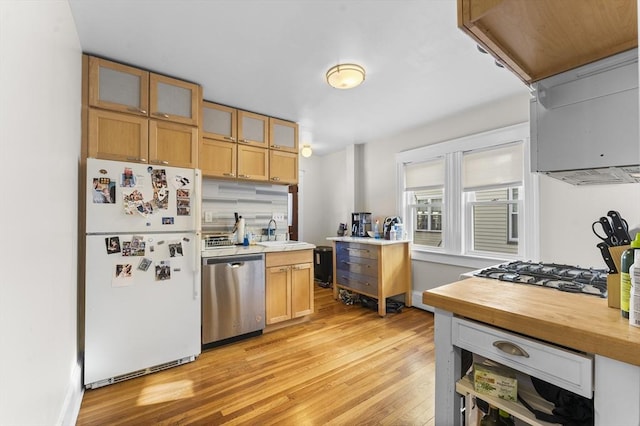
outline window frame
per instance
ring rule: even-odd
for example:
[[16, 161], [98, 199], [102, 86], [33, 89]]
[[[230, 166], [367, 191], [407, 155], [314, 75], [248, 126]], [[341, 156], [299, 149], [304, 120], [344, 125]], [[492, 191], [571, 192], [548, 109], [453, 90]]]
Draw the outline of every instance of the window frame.
[[[414, 224], [404, 186], [404, 165], [408, 163], [429, 161], [442, 156], [445, 161], [445, 177], [442, 224], [443, 247], [433, 247], [411, 244], [412, 259], [422, 260], [475, 268], [484, 267], [488, 261], [502, 262], [515, 259], [538, 258], [539, 248], [539, 234], [538, 230], [539, 216], [538, 176], [530, 170], [529, 122], [510, 126], [449, 140], [401, 152], [396, 155], [397, 189], [397, 209], [407, 221], [407, 235], [412, 236]], [[472, 252], [470, 244], [471, 230], [470, 226], [469, 203], [465, 203], [464, 194], [462, 187], [462, 157], [464, 152], [495, 148], [511, 143], [523, 143], [523, 178], [520, 197], [518, 204], [519, 252], [517, 256], [511, 256], [503, 253]]]

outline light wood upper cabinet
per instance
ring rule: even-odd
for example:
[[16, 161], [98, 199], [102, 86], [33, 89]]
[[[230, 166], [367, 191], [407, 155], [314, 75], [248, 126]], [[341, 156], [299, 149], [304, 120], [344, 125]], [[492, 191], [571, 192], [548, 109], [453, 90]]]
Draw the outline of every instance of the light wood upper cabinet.
[[237, 142], [237, 109], [210, 102], [203, 101], [202, 106], [202, 116], [201, 120], [202, 136], [206, 138], [211, 139], [229, 142]]
[[153, 118], [197, 126], [199, 118], [200, 93], [198, 84], [191, 83], [157, 74], [150, 73], [150, 116]]
[[109, 160], [139, 162], [145, 164], [148, 160], [148, 118], [97, 109], [89, 109], [88, 118], [89, 122], [88, 147], [88, 156], [94, 158], [101, 158]]
[[166, 165], [174, 167], [193, 168], [197, 167], [198, 129], [191, 126], [157, 120], [149, 120], [149, 163]]
[[241, 143], [267, 148], [269, 147], [269, 117], [262, 115], [240, 110], [238, 110], [238, 142]]
[[149, 108], [149, 73], [143, 70], [95, 57], [89, 57], [89, 106], [147, 116]]
[[232, 142], [227, 142], [201, 137], [198, 157], [199, 159], [198, 166], [202, 171], [203, 176], [227, 178], [236, 178], [237, 152], [237, 144]]
[[290, 122], [275, 118], [269, 118], [269, 134], [270, 148], [273, 149], [291, 152], [297, 154], [298, 150], [298, 124], [294, 122]]
[[458, 0], [458, 26], [503, 64], [528, 84], [638, 46], [637, 13], [637, 4], [636, 0], [616, 1], [586, 0]]
[[297, 184], [298, 180], [298, 154], [287, 152], [283, 152], [271, 149], [269, 153], [269, 179], [272, 183], [279, 184]]
[[238, 178], [247, 180], [260, 181], [267, 181], [269, 178], [269, 151], [270, 150], [249, 145], [237, 144], [237, 168]]

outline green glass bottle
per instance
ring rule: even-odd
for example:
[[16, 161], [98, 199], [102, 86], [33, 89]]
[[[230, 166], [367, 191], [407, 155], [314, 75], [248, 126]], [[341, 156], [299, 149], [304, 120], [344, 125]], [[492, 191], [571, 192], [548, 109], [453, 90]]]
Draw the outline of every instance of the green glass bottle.
[[512, 416], [507, 412], [501, 409], [499, 410], [498, 411], [498, 425], [505, 426], [514, 426], [515, 422]]
[[480, 426], [495, 426], [499, 425], [498, 420], [499, 415], [498, 414], [498, 408], [493, 406], [489, 405], [489, 409], [488, 413], [483, 416], [480, 422]]

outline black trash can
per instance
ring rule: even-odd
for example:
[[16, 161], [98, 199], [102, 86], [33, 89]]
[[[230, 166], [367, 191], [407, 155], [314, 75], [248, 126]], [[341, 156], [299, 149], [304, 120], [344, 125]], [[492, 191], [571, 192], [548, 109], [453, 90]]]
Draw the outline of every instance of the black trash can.
[[333, 280], [332, 251], [332, 247], [328, 246], [317, 246], [314, 250], [314, 278], [321, 283], [331, 284]]

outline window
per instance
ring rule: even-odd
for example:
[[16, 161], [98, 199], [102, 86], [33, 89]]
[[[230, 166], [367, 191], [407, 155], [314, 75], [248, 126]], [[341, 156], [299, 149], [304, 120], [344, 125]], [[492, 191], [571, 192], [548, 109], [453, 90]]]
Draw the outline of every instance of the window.
[[417, 244], [439, 248], [442, 244], [442, 221], [444, 190], [444, 158], [437, 158], [429, 161], [407, 164], [404, 168], [405, 188], [408, 204], [408, 211], [411, 217], [412, 240]]
[[411, 194], [414, 199], [414, 204], [411, 205], [412, 215], [415, 225], [413, 235], [413, 239], [414, 243], [424, 245], [437, 247], [441, 246], [442, 240], [442, 210], [443, 192], [441, 188], [436, 190], [416, 191]]
[[[534, 237], [537, 225], [534, 217], [537, 210], [537, 177], [529, 172], [528, 145], [528, 123], [436, 144], [397, 154], [400, 193], [399, 202], [406, 221], [406, 230], [413, 243], [413, 254], [440, 261], [445, 259], [482, 258], [505, 260], [520, 258], [534, 258], [537, 250]], [[466, 264], [462, 261], [450, 263]]]

